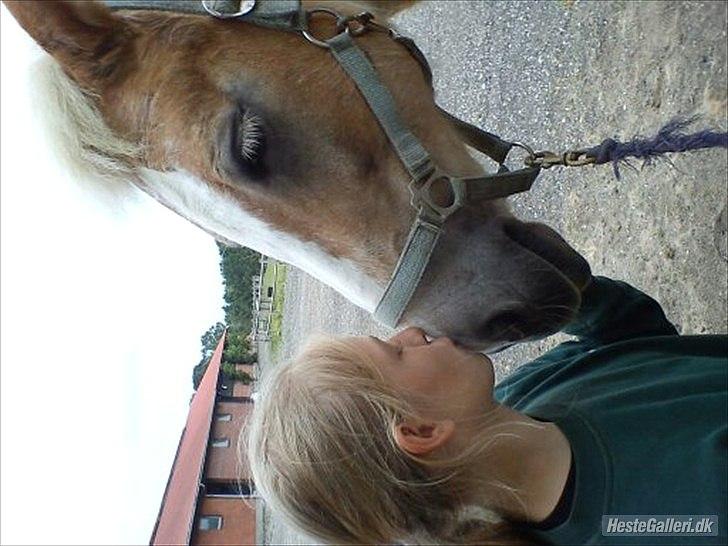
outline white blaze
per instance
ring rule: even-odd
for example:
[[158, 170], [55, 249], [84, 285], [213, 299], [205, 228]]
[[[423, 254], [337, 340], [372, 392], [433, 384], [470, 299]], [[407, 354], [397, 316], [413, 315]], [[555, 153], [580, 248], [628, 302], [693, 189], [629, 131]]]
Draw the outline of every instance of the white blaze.
[[331, 256], [315, 243], [301, 241], [296, 236], [276, 229], [252, 215], [240, 205], [205, 182], [185, 171], [161, 172], [148, 169], [140, 169], [139, 174], [146, 184], [144, 191], [185, 218], [210, 232], [266, 255], [293, 265], [336, 290], [353, 303], [371, 313], [375, 309], [383, 290], [374, 280], [364, 274], [352, 261]]

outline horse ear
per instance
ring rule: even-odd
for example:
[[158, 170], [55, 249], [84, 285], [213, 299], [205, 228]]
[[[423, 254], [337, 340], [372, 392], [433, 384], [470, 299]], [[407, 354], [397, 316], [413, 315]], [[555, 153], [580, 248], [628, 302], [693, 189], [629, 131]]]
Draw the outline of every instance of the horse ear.
[[354, 3], [364, 11], [368, 11], [380, 18], [385, 20], [389, 19], [398, 13], [409, 8], [420, 0], [360, 0]]
[[131, 32], [125, 23], [102, 4], [94, 1], [42, 0], [31, 1], [21, 0], [3, 0], [8, 9], [35, 41], [58, 61], [67, 73], [83, 87], [91, 91], [100, 91], [112, 79], [120, 73], [124, 66], [123, 59], [131, 43]]

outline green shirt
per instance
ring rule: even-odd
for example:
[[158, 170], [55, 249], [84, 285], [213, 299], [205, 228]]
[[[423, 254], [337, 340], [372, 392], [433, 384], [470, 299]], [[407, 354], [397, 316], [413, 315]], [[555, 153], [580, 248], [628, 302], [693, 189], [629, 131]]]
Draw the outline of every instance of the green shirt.
[[[582, 307], [576, 319], [564, 331], [577, 337], [518, 369], [495, 388], [496, 400], [532, 417], [555, 422], [570, 441], [573, 458], [574, 482], [573, 495], [566, 519], [551, 529], [533, 531], [538, 538], [557, 545], [608, 544], [728, 544], [726, 529], [728, 525], [728, 337], [724, 335], [678, 336], [656, 301], [625, 283], [596, 276], [584, 295]], [[602, 536], [602, 515], [718, 515], [718, 536]]]

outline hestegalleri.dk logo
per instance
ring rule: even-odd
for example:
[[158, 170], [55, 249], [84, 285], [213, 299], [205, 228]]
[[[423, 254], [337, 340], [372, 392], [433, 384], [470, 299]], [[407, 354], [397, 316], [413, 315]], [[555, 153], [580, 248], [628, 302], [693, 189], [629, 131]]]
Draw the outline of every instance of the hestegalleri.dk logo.
[[602, 515], [602, 536], [643, 536], [647, 535], [658, 536], [718, 536], [718, 515]]

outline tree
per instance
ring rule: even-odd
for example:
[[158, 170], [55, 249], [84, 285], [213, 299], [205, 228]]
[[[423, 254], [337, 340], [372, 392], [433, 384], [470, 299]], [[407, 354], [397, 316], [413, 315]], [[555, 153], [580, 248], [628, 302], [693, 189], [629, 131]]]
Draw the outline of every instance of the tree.
[[192, 376], [193, 382], [193, 387], [195, 391], [197, 390], [206, 370], [209, 361], [202, 361], [193, 368], [193, 372]]
[[253, 363], [256, 359], [256, 354], [252, 351], [248, 340], [247, 333], [241, 332], [230, 332], [227, 338], [223, 356], [223, 360], [227, 362], [242, 364]]
[[197, 365], [193, 368], [193, 387], [196, 391], [207, 368], [208, 363], [212, 357], [222, 335], [226, 328], [225, 324], [221, 322], [217, 322], [206, 331], [201, 337], [201, 359]]
[[212, 356], [226, 327], [224, 323], [218, 322], [212, 326], [201, 336], [202, 352], [202, 358], [209, 360]]
[[230, 379], [236, 381], [240, 381], [247, 385], [253, 382], [253, 377], [249, 374], [236, 368], [235, 364], [229, 363], [224, 363], [222, 367], [222, 371], [225, 376]]
[[221, 259], [220, 267], [224, 282], [224, 302], [225, 320], [230, 329], [237, 332], [250, 332], [252, 325], [252, 311], [253, 307], [252, 278], [260, 272], [260, 254], [247, 248], [236, 248], [226, 247], [218, 243], [218, 248]]
[[193, 368], [193, 387], [197, 389], [222, 334], [227, 326], [227, 332], [222, 365], [247, 364], [255, 362], [256, 356], [247, 338], [252, 328], [253, 301], [252, 284], [253, 276], [260, 273], [260, 254], [247, 248], [227, 247], [218, 242], [218, 249], [220, 257], [220, 268], [223, 278], [225, 323], [219, 322], [209, 328], [201, 338], [201, 361]]

